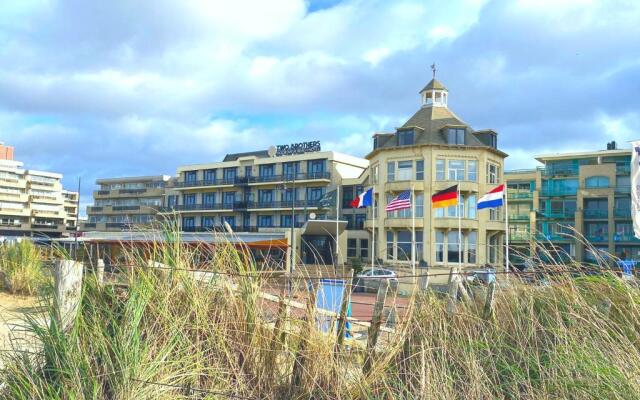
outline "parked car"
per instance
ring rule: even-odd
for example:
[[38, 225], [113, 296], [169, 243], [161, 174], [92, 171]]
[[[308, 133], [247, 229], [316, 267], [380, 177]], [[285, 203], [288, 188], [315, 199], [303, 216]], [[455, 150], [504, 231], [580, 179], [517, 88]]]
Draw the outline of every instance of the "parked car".
[[354, 291], [358, 292], [373, 291], [377, 291], [380, 282], [384, 279], [391, 281], [395, 281], [397, 284], [398, 278], [396, 272], [391, 270], [377, 267], [366, 269], [356, 276], [354, 287]]

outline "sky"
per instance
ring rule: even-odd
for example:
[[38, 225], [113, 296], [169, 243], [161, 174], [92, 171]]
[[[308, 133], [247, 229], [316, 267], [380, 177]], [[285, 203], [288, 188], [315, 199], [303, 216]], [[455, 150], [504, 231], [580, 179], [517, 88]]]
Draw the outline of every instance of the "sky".
[[78, 177], [82, 177], [82, 206], [90, 203], [95, 180], [102, 177], [175, 174], [177, 166], [221, 160], [225, 153], [258, 150], [277, 144], [320, 139], [323, 148], [363, 157], [371, 150], [373, 132], [395, 130], [421, 106], [418, 91], [431, 79], [430, 64], [437, 64], [437, 76], [449, 90], [449, 108], [474, 129], [493, 129], [499, 133], [498, 147], [507, 153], [506, 169], [535, 167], [534, 155], [553, 152], [604, 149], [608, 141], [616, 140], [621, 148], [640, 136], [640, 1], [636, 0], [379, 0], [179, 0], [111, 0], [107, 2], [77, 0], [0, 1], [0, 141], [16, 147], [16, 158], [30, 168], [64, 173], [64, 187], [74, 190]]

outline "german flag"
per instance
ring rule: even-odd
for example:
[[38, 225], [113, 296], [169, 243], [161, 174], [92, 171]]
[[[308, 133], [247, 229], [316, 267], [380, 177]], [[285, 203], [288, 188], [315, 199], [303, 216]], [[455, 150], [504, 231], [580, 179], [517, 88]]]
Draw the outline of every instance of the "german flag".
[[455, 185], [448, 188], [438, 192], [432, 195], [432, 208], [441, 208], [450, 206], [454, 206], [458, 204], [458, 185]]

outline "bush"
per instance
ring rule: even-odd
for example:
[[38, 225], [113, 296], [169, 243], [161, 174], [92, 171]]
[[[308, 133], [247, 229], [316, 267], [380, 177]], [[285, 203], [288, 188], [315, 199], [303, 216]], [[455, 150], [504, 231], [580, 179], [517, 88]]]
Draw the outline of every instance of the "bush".
[[2, 282], [3, 288], [13, 294], [35, 295], [37, 291], [51, 282], [50, 274], [43, 268], [42, 259], [39, 248], [28, 240], [23, 240], [17, 243], [7, 244], [0, 245], [0, 273], [2, 273]]

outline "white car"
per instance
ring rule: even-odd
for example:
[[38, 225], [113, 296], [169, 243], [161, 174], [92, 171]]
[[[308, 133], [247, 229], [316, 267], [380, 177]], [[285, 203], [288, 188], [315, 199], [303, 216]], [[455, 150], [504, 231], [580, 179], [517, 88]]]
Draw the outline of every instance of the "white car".
[[364, 269], [360, 274], [356, 275], [355, 291], [360, 291], [377, 290], [380, 281], [384, 279], [397, 282], [398, 278], [396, 272], [391, 270], [377, 267], [372, 269], [370, 268]]

